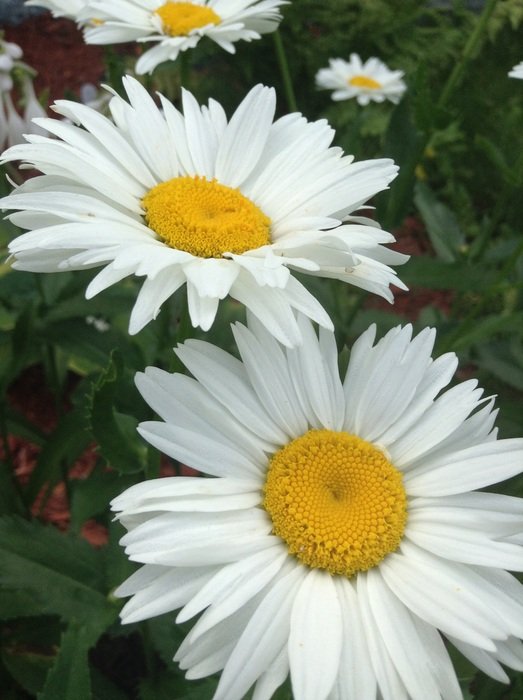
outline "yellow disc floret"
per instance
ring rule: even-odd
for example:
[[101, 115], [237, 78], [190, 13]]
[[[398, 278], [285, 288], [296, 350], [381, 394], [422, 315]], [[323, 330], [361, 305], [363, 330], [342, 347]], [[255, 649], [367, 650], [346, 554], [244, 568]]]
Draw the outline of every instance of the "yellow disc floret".
[[204, 178], [184, 176], [172, 179], [153, 187], [142, 200], [147, 224], [168, 245], [173, 248], [186, 251], [196, 256], [206, 258], [220, 258], [225, 253], [240, 254], [270, 243], [270, 219], [252, 202], [238, 190]]
[[375, 80], [369, 77], [361, 75], [358, 75], [353, 77], [348, 80], [348, 84], [353, 87], [356, 87], [368, 89], [382, 89], [382, 84]]
[[311, 430], [275, 453], [271, 460], [264, 489], [265, 493], [263, 505], [272, 520], [274, 533], [284, 540], [291, 554], [310, 567], [324, 569], [331, 573], [348, 577], [376, 566], [385, 556], [399, 547], [407, 517], [407, 501], [401, 474], [378, 448], [362, 439], [346, 433], [327, 430]]
[[161, 19], [164, 33], [173, 36], [188, 36], [192, 30], [211, 25], [218, 25], [221, 21], [220, 16], [211, 8], [205, 5], [197, 5], [190, 2], [166, 2], [154, 11]]

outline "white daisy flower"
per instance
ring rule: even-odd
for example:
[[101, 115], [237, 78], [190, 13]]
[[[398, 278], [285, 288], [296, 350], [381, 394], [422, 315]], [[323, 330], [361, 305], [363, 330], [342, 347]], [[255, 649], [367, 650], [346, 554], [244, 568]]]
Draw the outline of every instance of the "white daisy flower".
[[196, 46], [202, 37], [207, 36], [228, 52], [235, 53], [234, 43], [241, 40], [251, 41], [276, 30], [282, 18], [279, 10], [280, 6], [287, 4], [285, 0], [169, 0], [121, 0], [109, 3], [105, 0], [89, 0], [82, 18], [87, 21], [95, 16], [96, 26], [86, 29], [85, 39], [88, 44], [109, 44], [132, 41], [153, 42], [154, 46], [142, 55], [135, 66], [138, 74], [150, 73], [162, 62], [177, 59], [179, 53]]
[[186, 282], [191, 323], [207, 331], [213, 323], [220, 300], [229, 295], [250, 309], [281, 342], [292, 346], [302, 340], [292, 309], [300, 310], [325, 327], [333, 327], [328, 316], [319, 303], [291, 273], [291, 269], [339, 279], [393, 300], [389, 285], [405, 288], [388, 265], [404, 263], [406, 256], [381, 246], [395, 239], [367, 219], [350, 215], [394, 178], [398, 168], [388, 158], [358, 162], [330, 145], [334, 132], [324, 120], [310, 123], [301, 114], [291, 114], [274, 121], [275, 91], [260, 85], [251, 90], [229, 121], [219, 103], [211, 99], [207, 107], [200, 107], [189, 92], [183, 94], [184, 115], [160, 95], [163, 114], [139, 82], [129, 77], [124, 80], [130, 104], [116, 95], [109, 104], [115, 123], [83, 104], [58, 100], [54, 110], [85, 128], [52, 119], [35, 120], [59, 138], [27, 136], [28, 143], [6, 150], [3, 161], [22, 160], [45, 174], [30, 180], [0, 202], [0, 208], [22, 210], [9, 216], [15, 224], [31, 230], [9, 244], [16, 269], [45, 272], [105, 266], [86, 289], [88, 298], [131, 274], [146, 277], [130, 317], [130, 333], [136, 333], [157, 316], [164, 301]]
[[521, 62], [512, 68], [512, 69], [508, 74], [508, 76], [514, 78], [523, 79], [523, 62]]
[[190, 339], [175, 351], [195, 378], [151, 368], [137, 375], [137, 385], [144, 398], [165, 422], [142, 422], [138, 431], [153, 447], [213, 478], [178, 477], [159, 479], [132, 486], [111, 504], [128, 532], [121, 540], [130, 559], [145, 564], [116, 590], [118, 596], [133, 596], [122, 610], [122, 621], [131, 623], [180, 608], [178, 623], [200, 616], [174, 657], [190, 679], [222, 671], [214, 700], [240, 700], [255, 683], [255, 700], [268, 699], [290, 672], [295, 700], [373, 700], [378, 696], [387, 700], [458, 700], [462, 695], [441, 634], [483, 671], [501, 681], [509, 680], [501, 664], [523, 670], [523, 587], [505, 569], [523, 571], [523, 551], [517, 543], [523, 520], [523, 500], [477, 490], [523, 471], [523, 439], [495, 439], [493, 400], [484, 398], [472, 379], [443, 392], [458, 365], [453, 352], [431, 360], [435, 332], [428, 328], [412, 339], [412, 327], [395, 328], [374, 346], [375, 330], [373, 326], [355, 342], [344, 381], [340, 381], [334, 335], [320, 328], [319, 341], [310, 322], [300, 314], [298, 321], [306, 341], [300, 348], [285, 349], [254, 319], [233, 329], [242, 361], [208, 343]]
[[50, 11], [54, 17], [63, 17], [77, 21], [79, 15], [84, 9], [86, 5], [86, 0], [26, 0], [25, 4], [28, 6], [41, 7]]
[[349, 62], [342, 59], [329, 59], [329, 68], [324, 68], [318, 71], [316, 78], [317, 88], [334, 90], [331, 97], [335, 101], [356, 98], [359, 105], [367, 105], [370, 101], [381, 102], [387, 99], [394, 103], [398, 103], [406, 89], [406, 85], [402, 79], [404, 72], [399, 70], [392, 71], [382, 62], [378, 59], [373, 57], [363, 63], [359, 55], [352, 53]]

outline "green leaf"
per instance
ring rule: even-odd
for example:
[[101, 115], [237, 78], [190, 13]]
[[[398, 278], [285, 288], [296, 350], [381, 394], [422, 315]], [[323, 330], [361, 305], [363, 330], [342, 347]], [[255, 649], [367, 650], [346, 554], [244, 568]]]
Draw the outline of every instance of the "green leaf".
[[51, 656], [45, 654], [33, 652], [26, 649], [22, 649], [12, 648], [8, 649], [4, 648], [1, 655], [2, 662], [10, 674], [23, 689], [32, 694], [38, 693], [42, 688], [45, 682], [46, 676], [52, 664], [53, 660]]
[[411, 204], [413, 188], [415, 181], [415, 170], [421, 158], [426, 142], [426, 138], [424, 134], [417, 130], [412, 120], [411, 105], [408, 97], [405, 97], [395, 109], [391, 117], [385, 139], [383, 151], [385, 155], [392, 158], [400, 167], [398, 175], [391, 185], [384, 198], [378, 199], [377, 212], [377, 220], [381, 222], [385, 229], [389, 229], [399, 225], [407, 213]]
[[507, 384], [523, 392], [523, 369], [520, 361], [511, 354], [509, 349], [506, 344], [498, 343], [494, 345], [482, 346], [478, 348], [478, 356], [477, 363], [482, 369], [486, 369], [496, 377]]
[[217, 680], [212, 677], [200, 680], [192, 681], [184, 679], [182, 674], [174, 670], [169, 669], [151, 678], [146, 678], [140, 683], [139, 692], [139, 696], [140, 700], [172, 700], [177, 697], [177, 700], [208, 700], [213, 697], [217, 684]]
[[128, 695], [120, 689], [104, 675], [94, 667], [91, 667], [92, 700], [128, 700]]
[[38, 700], [91, 700], [91, 685], [88, 661], [88, 650], [95, 643], [98, 636], [98, 630], [89, 625], [73, 622], [68, 627], [62, 638], [59, 651], [55, 663], [48, 675], [43, 691], [38, 694]]
[[401, 270], [401, 279], [410, 287], [417, 287], [430, 289], [453, 290], [462, 292], [481, 291], [496, 280], [493, 272], [479, 265], [470, 265], [461, 261], [453, 263], [445, 262], [439, 259], [423, 256], [411, 258]]
[[114, 471], [98, 468], [86, 479], [77, 481], [71, 484], [72, 491], [71, 506], [71, 528], [73, 532], [78, 532], [85, 521], [93, 517], [107, 512], [109, 503], [114, 497], [133, 484], [137, 480], [129, 476], [121, 476]]
[[138, 422], [134, 417], [116, 412], [114, 408], [115, 400], [119, 390], [119, 384], [123, 374], [123, 363], [120, 353], [114, 351], [111, 356], [109, 364], [99, 377], [93, 388], [91, 400], [88, 409], [88, 418], [90, 422], [92, 432], [99, 446], [102, 455], [112, 467], [123, 473], [132, 473], [142, 471], [147, 467], [147, 448], [139, 439], [136, 429]]
[[7, 620], [14, 619], [20, 617], [27, 617], [36, 616], [41, 613], [41, 606], [27, 590], [3, 589], [0, 596], [0, 619]]
[[103, 554], [91, 547], [83, 540], [58, 531], [50, 526], [44, 526], [36, 522], [27, 522], [17, 517], [5, 517], [0, 520], [0, 555], [2, 562], [0, 569], [0, 584], [10, 589], [14, 588], [32, 596], [40, 612], [58, 615], [66, 620], [76, 619], [88, 623], [94, 619], [106, 626], [114, 620], [119, 607], [109, 603], [104, 592]]
[[81, 410], [75, 409], [61, 417], [56, 427], [47, 439], [38, 458], [37, 465], [31, 476], [25, 495], [28, 502], [32, 503], [37, 496], [41, 488], [47, 483], [50, 488], [57, 483], [64, 474], [65, 465], [70, 465], [74, 463], [79, 455], [85, 450], [90, 441], [85, 416]]
[[465, 241], [455, 216], [445, 205], [437, 200], [434, 194], [426, 184], [418, 182], [415, 188], [414, 201], [425, 223], [431, 242], [438, 257], [445, 262], [454, 262], [458, 259], [460, 251]]
[[491, 338], [496, 334], [501, 332], [512, 333], [514, 328], [518, 328], [523, 321], [523, 312], [519, 312], [505, 315], [491, 315], [478, 319], [474, 319], [467, 323], [462, 325], [456, 333], [452, 335], [452, 349], [458, 351]]

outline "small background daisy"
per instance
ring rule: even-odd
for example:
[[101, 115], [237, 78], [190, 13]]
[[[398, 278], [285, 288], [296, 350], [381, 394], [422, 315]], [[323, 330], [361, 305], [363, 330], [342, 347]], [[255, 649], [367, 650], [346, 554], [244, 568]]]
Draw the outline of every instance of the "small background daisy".
[[370, 102], [382, 102], [386, 99], [398, 104], [407, 87], [403, 79], [404, 71], [397, 70], [391, 71], [382, 61], [373, 57], [363, 62], [358, 54], [352, 53], [348, 62], [342, 59], [330, 59], [328, 68], [320, 69], [316, 76], [316, 83], [318, 88], [333, 90], [332, 99], [336, 101], [355, 98], [360, 105], [366, 105]]

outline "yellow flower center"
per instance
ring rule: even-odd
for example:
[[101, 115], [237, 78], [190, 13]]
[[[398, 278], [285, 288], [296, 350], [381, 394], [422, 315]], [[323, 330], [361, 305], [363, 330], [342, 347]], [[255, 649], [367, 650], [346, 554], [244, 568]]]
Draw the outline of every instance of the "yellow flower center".
[[170, 247], [188, 252], [196, 256], [206, 258], [220, 258], [225, 253], [240, 254], [270, 243], [270, 219], [252, 202], [239, 191], [221, 184], [215, 180], [209, 181], [202, 177], [183, 176], [175, 178], [155, 186], [142, 199], [147, 224]]
[[346, 433], [327, 430], [311, 430], [275, 453], [271, 460], [265, 484], [264, 507], [272, 519], [274, 533], [284, 540], [290, 552], [306, 565], [348, 577], [376, 566], [384, 557], [399, 546], [405, 527], [407, 515], [407, 500], [400, 473], [375, 446], [358, 437]]
[[350, 86], [362, 88], [374, 90], [375, 89], [382, 89], [382, 84], [375, 80], [369, 77], [361, 75], [352, 77], [347, 81]]
[[161, 18], [164, 32], [172, 36], [187, 36], [191, 31], [211, 24], [215, 25], [219, 24], [221, 20], [220, 16], [209, 7], [202, 5], [196, 5], [191, 2], [166, 2], [154, 11]]

